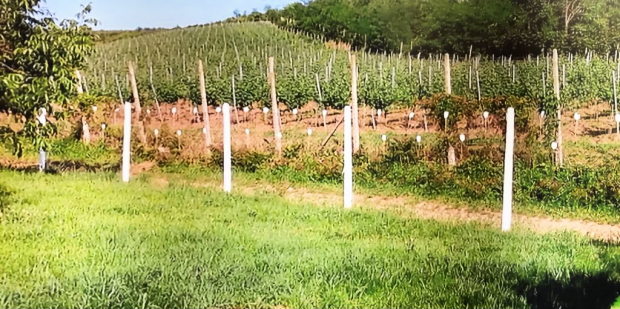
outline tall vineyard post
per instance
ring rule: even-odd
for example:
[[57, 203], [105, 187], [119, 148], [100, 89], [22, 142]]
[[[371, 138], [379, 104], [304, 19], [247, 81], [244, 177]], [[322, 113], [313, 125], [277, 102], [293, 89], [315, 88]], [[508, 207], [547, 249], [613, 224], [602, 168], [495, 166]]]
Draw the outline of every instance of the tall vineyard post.
[[135, 111], [136, 125], [138, 132], [138, 137], [140, 141], [145, 146], [147, 142], [146, 140], [146, 136], [143, 123], [141, 119], [142, 114], [141, 111], [141, 105], [136, 79], [134, 67], [131, 61], [128, 64], [128, 72], [131, 86], [132, 94], [135, 106]]
[[199, 83], [202, 109], [203, 115], [204, 126], [204, 130], [205, 146], [208, 151], [212, 144], [212, 140], [210, 124], [209, 113], [209, 109], [206, 95], [205, 84], [205, 80], [203, 64], [202, 60], [198, 60], [198, 65]]
[[447, 52], [444, 56], [444, 89], [446, 94], [451, 95], [452, 95], [451, 75], [451, 71], [450, 56]]
[[282, 156], [282, 137], [280, 119], [280, 113], [278, 105], [277, 95], [276, 88], [276, 81], [275, 70], [274, 57], [270, 57], [269, 60], [268, 78], [269, 78], [270, 91], [272, 107], [273, 119], [273, 125], [275, 141], [275, 149], [278, 156]]
[[128, 70], [132, 93], [135, 106], [135, 113], [138, 120], [141, 114], [141, 104], [138, 92], [138, 89], [135, 76], [135, 72], [133, 64], [130, 60], [128, 63]]

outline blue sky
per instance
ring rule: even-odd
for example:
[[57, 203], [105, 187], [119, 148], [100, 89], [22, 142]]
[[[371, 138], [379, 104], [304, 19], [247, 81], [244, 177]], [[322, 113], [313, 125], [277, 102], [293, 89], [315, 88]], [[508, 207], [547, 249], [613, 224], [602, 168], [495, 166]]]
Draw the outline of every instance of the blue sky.
[[293, 0], [45, 0], [42, 6], [46, 8], [59, 19], [72, 18], [80, 11], [81, 5], [91, 3], [93, 9], [91, 17], [97, 19], [100, 24], [95, 28], [109, 30], [132, 29], [139, 27], [173, 27], [207, 23], [224, 19], [233, 15], [234, 10], [251, 12], [254, 8], [262, 12], [266, 6], [278, 8], [297, 1]]

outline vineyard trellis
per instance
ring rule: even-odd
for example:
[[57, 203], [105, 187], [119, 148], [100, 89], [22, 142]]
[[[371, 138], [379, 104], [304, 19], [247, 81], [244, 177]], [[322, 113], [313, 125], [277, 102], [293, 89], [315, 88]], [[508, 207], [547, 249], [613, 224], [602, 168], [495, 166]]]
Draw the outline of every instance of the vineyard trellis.
[[[236, 24], [216, 24], [157, 32], [99, 45], [89, 61], [89, 70], [83, 74], [82, 80], [91, 93], [113, 97], [115, 89], [106, 85], [107, 80], [122, 79], [128, 61], [134, 63], [141, 99], [146, 102], [175, 102], [180, 99], [187, 99], [197, 104], [201, 101], [197, 68], [187, 64], [189, 58], [205, 62], [205, 98], [210, 105], [236, 101], [241, 108], [257, 103], [270, 108], [271, 102], [268, 88], [267, 59], [272, 56], [276, 59], [277, 93], [279, 100], [291, 109], [300, 107], [309, 101], [315, 101], [323, 108], [341, 109], [350, 99], [351, 73], [349, 64], [351, 54], [358, 54], [359, 102], [369, 107], [388, 111], [395, 106], [412, 106], [421, 98], [444, 92], [444, 70], [449, 62], [451, 74], [450, 90], [452, 94], [480, 101], [489, 98], [513, 96], [539, 99], [542, 111], [545, 102], [554, 94], [546, 90], [552, 88], [551, 53], [519, 60], [509, 57], [456, 55], [448, 56], [430, 54], [422, 58], [420, 53], [402, 56], [398, 54], [375, 54], [359, 51], [335, 50], [327, 47], [325, 43], [306, 36], [281, 30], [269, 23], [240, 23]], [[584, 57], [571, 54], [560, 56], [559, 64], [562, 68], [561, 100], [566, 108], [575, 108], [594, 100], [614, 101], [611, 73], [620, 70], [620, 64], [616, 58], [588, 51]], [[130, 87], [121, 87], [123, 97], [128, 99]]]

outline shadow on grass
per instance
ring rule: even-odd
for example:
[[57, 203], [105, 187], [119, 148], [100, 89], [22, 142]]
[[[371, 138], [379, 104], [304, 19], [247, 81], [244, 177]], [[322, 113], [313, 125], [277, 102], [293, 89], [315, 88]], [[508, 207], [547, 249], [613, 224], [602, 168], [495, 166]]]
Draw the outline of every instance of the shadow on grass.
[[[91, 163], [75, 160], [65, 160], [63, 161], [50, 161], [46, 170], [46, 173], [51, 174], [57, 174], [63, 172], [72, 172], [76, 171], [93, 172], [104, 172], [117, 171], [121, 168], [119, 164], [111, 164]], [[12, 165], [8, 165], [0, 166], [1, 169], [30, 173], [39, 173], [39, 167], [37, 164], [19, 165]]]
[[610, 134], [615, 133], [615, 130], [612, 130], [604, 128], [598, 128], [596, 129], [585, 129], [585, 133], [584, 131], [583, 134], [588, 136], [595, 137], [606, 135]]
[[533, 308], [559, 308], [566, 309], [571, 308], [610, 309], [620, 294], [620, 281], [613, 279], [611, 273], [603, 272], [593, 274], [585, 274], [581, 273], [573, 275], [569, 280], [559, 280], [549, 277], [539, 282], [532, 285], [532, 282], [521, 282], [519, 290], [521, 295], [525, 296], [529, 305]]
[[2, 184], [0, 182], [0, 215], [6, 211], [11, 203], [12, 203], [12, 199], [13, 191], [6, 187]]

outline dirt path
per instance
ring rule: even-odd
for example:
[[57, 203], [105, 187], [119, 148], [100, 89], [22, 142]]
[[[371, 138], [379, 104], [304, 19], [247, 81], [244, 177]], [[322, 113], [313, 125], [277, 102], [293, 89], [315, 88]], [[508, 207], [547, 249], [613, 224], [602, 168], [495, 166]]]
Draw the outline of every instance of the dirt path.
[[[501, 213], [496, 211], [471, 209], [434, 201], [416, 201], [413, 197], [403, 196], [398, 197], [390, 196], [373, 196], [362, 194], [356, 194], [355, 201], [357, 206], [370, 209], [385, 210], [391, 210], [403, 216], [448, 222], [477, 222], [499, 228], [501, 220]], [[620, 225], [604, 224], [591, 221], [572, 219], [559, 219], [541, 216], [532, 216], [515, 214], [513, 218], [515, 228], [522, 228], [541, 233], [546, 233], [566, 231], [573, 232], [598, 240], [613, 243], [620, 243]], [[235, 189], [237, 193], [250, 196], [262, 194], [275, 194], [293, 203], [303, 202], [318, 206], [336, 207], [343, 204], [342, 195], [336, 192], [325, 192], [287, 185], [277, 184], [267, 184], [258, 182], [239, 184]], [[219, 182], [211, 181], [189, 184], [193, 186], [219, 189]], [[160, 178], [156, 178], [152, 181], [158, 186], [167, 185], [168, 181]]]

